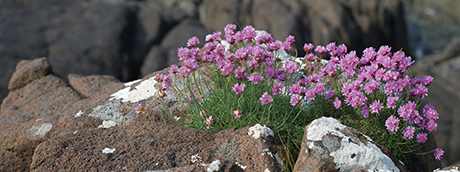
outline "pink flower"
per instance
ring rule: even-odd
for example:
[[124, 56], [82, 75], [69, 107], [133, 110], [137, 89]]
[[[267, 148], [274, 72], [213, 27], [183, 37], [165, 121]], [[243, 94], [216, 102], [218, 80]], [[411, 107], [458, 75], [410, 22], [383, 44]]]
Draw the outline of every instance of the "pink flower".
[[347, 51], [347, 47], [343, 44], [342, 44], [340, 45], [339, 45], [335, 51], [335, 53], [333, 53], [337, 56], [340, 56], [345, 55]]
[[257, 37], [256, 38], [256, 43], [259, 44], [263, 44], [267, 43], [272, 40], [272, 38], [271, 34], [263, 34], [265, 35], [261, 35]]
[[225, 34], [226, 38], [228, 36], [233, 36], [234, 34], [234, 32], [237, 26], [233, 24], [227, 24], [224, 29]]
[[139, 104], [135, 107], [135, 111], [138, 117], [143, 111], [143, 107], [141, 103]]
[[418, 133], [416, 137], [417, 141], [417, 142], [421, 143], [425, 143], [426, 142], [428, 138], [427, 137], [427, 133], [421, 133], [423, 132], [419, 133]]
[[399, 126], [399, 119], [396, 117], [392, 115], [385, 121], [385, 125], [388, 131], [389, 130], [390, 132], [394, 132], [398, 130], [399, 129], [398, 124]]
[[396, 104], [399, 99], [399, 97], [387, 97], [387, 107], [393, 109], [396, 107]]
[[381, 46], [378, 51], [377, 54], [383, 56], [389, 55], [389, 54], [391, 51], [391, 47], [387, 46], [389, 45], [383, 45], [385, 46]]
[[206, 128], [208, 129], [212, 127], [211, 124], [212, 126], [214, 118], [211, 116], [209, 116], [209, 117], [205, 119]]
[[292, 74], [296, 72], [297, 72], [297, 64], [296, 62], [286, 61], [285, 64], [285, 68], [287, 69], [288, 73]]
[[236, 83], [232, 88], [232, 92], [233, 90], [236, 94], [237, 95], [241, 94], [243, 92], [246, 85], [243, 83], [241, 85], [238, 83]]
[[359, 107], [357, 106], [361, 106], [365, 105], [366, 101], [367, 101], [367, 97], [364, 96], [362, 92], [355, 90], [353, 90], [346, 96], [345, 101], [347, 104], [347, 105], [351, 106], [356, 109]]
[[329, 54], [332, 56], [338, 56], [334, 53], [337, 48], [336, 43], [337, 42], [332, 42], [326, 45], [326, 50], [331, 53]]
[[171, 65], [170, 68], [169, 73], [171, 74], [175, 74], [179, 72], [179, 68], [175, 65]]
[[267, 47], [267, 51], [272, 51], [270, 52], [277, 51], [281, 48], [280, 47], [281, 41], [277, 40], [274, 41], [270, 43], [268, 43]]
[[308, 43], [305, 43], [303, 48], [306, 53], [313, 51], [314, 45], [310, 43], [306, 44]]
[[436, 131], [437, 125], [434, 120], [429, 120], [426, 126], [426, 129], [431, 132], [432, 131]]
[[293, 94], [295, 95], [292, 95], [290, 100], [290, 104], [293, 106], [297, 105], [300, 101], [300, 96], [297, 94]]
[[412, 121], [410, 120], [415, 118], [414, 117], [418, 116], [418, 112], [416, 108], [416, 104], [414, 102], [410, 101], [408, 101], [407, 104], [404, 105], [399, 107], [398, 112], [398, 113], [402, 119], [403, 118], [404, 121]]
[[290, 90], [289, 90], [291, 94], [300, 94], [301, 92], [301, 88], [299, 84], [293, 84], [292, 86], [291, 84]]
[[246, 80], [248, 76], [245, 72], [246, 72], [246, 67], [244, 66], [239, 66], [234, 70], [235, 76], [235, 77], [239, 79], [240, 80]]
[[257, 84], [263, 80], [263, 76], [259, 73], [257, 72], [255, 72], [251, 74], [251, 75], [247, 78], [255, 84]]
[[375, 91], [379, 89], [380, 85], [380, 83], [376, 81], [370, 81], [366, 83], [364, 87], [364, 91], [368, 94], [372, 94]]
[[221, 37], [222, 37], [221, 31], [217, 31], [213, 33], [212, 36], [212, 40], [217, 43], [220, 43], [222, 39]]
[[442, 156], [444, 152], [442, 149], [438, 148], [436, 148], [434, 154], [434, 155], [437, 160], [441, 160], [442, 158]]
[[341, 59], [339, 63], [340, 63], [340, 67], [341, 67], [343, 71], [346, 71], [346, 76], [351, 77], [353, 77], [355, 71], [360, 63], [360, 62], [357, 56], [355, 51], [352, 51], [346, 55], [345, 56], [345, 57]]
[[381, 102], [380, 104], [380, 100], [375, 100], [370, 106], [371, 113], [379, 113], [379, 112], [383, 107]]
[[409, 139], [413, 138], [415, 130], [415, 127], [411, 126], [409, 126], [405, 128], [402, 133], [403, 133], [403, 139]]
[[261, 98], [260, 97], [261, 105], [263, 105], [273, 102], [273, 98], [271, 97], [272, 96], [267, 93], [269, 92], [264, 92]]
[[320, 45], [318, 45], [315, 50], [315, 52], [321, 55], [325, 54], [327, 51], [325, 47]]
[[190, 47], [194, 47], [198, 46], [199, 42], [200, 43], [199, 39], [195, 36], [193, 37], [188, 39], [187, 46]]
[[339, 97], [336, 97], [334, 102], [333, 103], [335, 108], [337, 109], [341, 108], [342, 102], [337, 98]]
[[273, 95], [281, 94], [282, 92], [283, 87], [284, 89], [284, 84], [281, 82], [276, 82], [273, 87], [272, 89]]
[[334, 98], [335, 94], [335, 91], [333, 90], [329, 90], [331, 91], [327, 91], [325, 97], [325, 99], [330, 99]]
[[426, 76], [425, 76], [421, 79], [421, 83], [426, 86], [429, 86], [431, 83], [433, 79], [434, 78], [428, 75]]
[[360, 61], [362, 65], [363, 64], [366, 64], [370, 62], [371, 61], [375, 60], [376, 54], [375, 49], [373, 47], [369, 47], [367, 48], [363, 51], [363, 55]]
[[368, 118], [369, 116], [369, 109], [367, 105], [365, 104], [362, 109], [362, 113], [365, 118]]
[[235, 119], [240, 119], [241, 115], [241, 110], [236, 110], [233, 112], [234, 118]]
[[275, 71], [273, 67], [268, 67], [264, 70], [264, 74], [269, 77], [275, 79]]
[[317, 56], [312, 53], [310, 53], [306, 55], [306, 59], [310, 61], [313, 61], [318, 59], [318, 56]]
[[255, 31], [255, 28], [252, 26], [247, 26], [242, 30], [243, 38], [243, 39], [247, 41], [248, 42], [252, 41], [257, 35]]
[[316, 83], [320, 81], [322, 79], [321, 75], [319, 75], [315, 73], [313, 74], [311, 74], [310, 77], [310, 82]]
[[438, 112], [433, 108], [435, 107], [430, 104], [426, 104], [424, 108], [423, 109], [423, 113], [426, 118], [430, 120], [435, 120], [439, 118], [438, 116], [439, 116]]

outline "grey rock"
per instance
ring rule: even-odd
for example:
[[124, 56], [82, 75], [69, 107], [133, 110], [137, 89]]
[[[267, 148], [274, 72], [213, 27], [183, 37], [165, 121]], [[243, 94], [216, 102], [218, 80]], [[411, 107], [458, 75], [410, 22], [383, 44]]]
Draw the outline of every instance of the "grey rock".
[[204, 40], [205, 36], [209, 33], [197, 20], [191, 19], [184, 19], [181, 23], [177, 25], [168, 32], [163, 39], [159, 47], [153, 47], [148, 54], [147, 58], [145, 59], [146, 63], [142, 66], [142, 71], [144, 76], [148, 74], [152, 71], [160, 70], [172, 64], [178, 63], [177, 49], [180, 47], [185, 47], [188, 39], [195, 36], [200, 40], [200, 46], [203, 46], [205, 41]]

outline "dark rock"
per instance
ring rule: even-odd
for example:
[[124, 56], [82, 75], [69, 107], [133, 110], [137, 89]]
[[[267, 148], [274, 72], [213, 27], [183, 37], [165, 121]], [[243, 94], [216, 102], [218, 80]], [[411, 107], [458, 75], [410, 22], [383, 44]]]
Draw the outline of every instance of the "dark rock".
[[42, 32], [46, 26], [47, 20], [53, 16], [61, 14], [61, 9], [51, 9], [47, 10], [31, 9], [1, 8], [0, 23], [0, 73], [2, 74], [0, 77], [0, 100], [7, 96], [8, 92], [8, 82], [15, 69], [17, 63], [24, 59], [30, 59], [47, 56], [47, 44], [44, 36]]
[[217, 160], [221, 161], [228, 160], [238, 163], [240, 167], [248, 171], [262, 171], [266, 169], [273, 171], [281, 171], [275, 159], [277, 150], [272, 136], [261, 137], [257, 139], [253, 138], [254, 133], [249, 134], [250, 126], [240, 129], [230, 129], [217, 132], [204, 131], [179, 127], [162, 123], [149, 122], [106, 129], [79, 130], [75, 133], [69, 133], [62, 136], [42, 143], [36, 148], [31, 166], [31, 171], [48, 171], [65, 170], [78, 171], [83, 169], [88, 170], [120, 171], [125, 170], [130, 171], [163, 170], [196, 164], [207, 164], [206, 168], [212, 168], [212, 163]]
[[442, 54], [438, 55], [432, 55], [417, 59], [416, 63], [413, 66], [413, 70], [416, 76], [420, 78], [426, 75], [430, 75], [434, 78], [432, 83], [429, 87], [429, 95], [425, 100], [421, 107], [423, 107], [425, 103], [430, 103], [435, 107], [439, 114], [439, 119], [437, 120], [438, 126], [437, 130], [433, 132], [437, 145], [444, 150], [443, 165], [458, 164], [460, 161], [460, 138], [460, 109], [456, 107], [460, 107], [460, 94], [457, 89], [460, 88], [459, 76], [460, 68], [460, 55], [458, 52], [460, 45], [456, 39], [453, 39], [451, 44], [445, 48]]
[[[150, 73], [150, 72], [160, 70], [172, 64], [178, 63], [177, 50], [180, 47], [185, 47], [188, 39], [194, 36], [200, 39], [200, 46], [203, 46], [205, 41], [204, 38], [209, 32], [197, 21], [193, 19], [186, 19], [172, 29], [166, 34], [161, 43], [159, 49], [154, 47], [150, 51], [145, 61], [149, 63], [142, 65], [142, 71], [144, 76]], [[153, 67], [148, 65], [153, 64]], [[154, 67], [158, 66], [158, 68]]]
[[124, 57], [128, 53], [130, 40], [129, 37], [134, 28], [133, 22], [136, 16], [136, 7], [131, 5], [103, 5], [92, 7], [87, 9], [79, 7], [69, 8], [66, 13], [53, 19], [44, 33], [48, 44], [48, 56], [55, 72], [64, 77], [71, 73], [75, 73], [84, 75], [97, 74], [107, 74], [123, 79], [122, 74], [127, 71], [122, 71], [122, 66], [126, 61]]
[[49, 63], [47, 58], [43, 57], [44, 58], [40, 58], [32, 60], [24, 60], [20, 61], [16, 67], [16, 71], [13, 74], [10, 80], [8, 87], [9, 90], [13, 91], [15, 90], [23, 87], [33, 80], [39, 79], [44, 76], [50, 73], [51, 73], [52, 69]]
[[357, 50], [360, 54], [365, 48], [370, 46], [375, 47], [382, 45], [389, 45], [395, 49], [399, 49], [404, 48], [404, 52], [411, 52], [411, 48], [409, 44], [405, 21], [403, 17], [404, 13], [402, 4], [399, 0], [383, 1], [374, 0], [368, 1], [359, 0], [347, 1], [343, 1], [331, 0], [318, 2], [310, 0], [303, 0], [302, 3], [305, 7], [306, 15], [303, 19], [304, 24], [308, 29], [303, 32], [307, 41], [316, 44], [320, 44], [324, 45], [330, 42], [336, 42], [339, 44], [345, 43], [349, 49]]
[[[135, 34], [132, 39], [134, 44], [129, 52], [130, 52], [130, 57], [127, 65], [126, 66], [128, 69], [127, 80], [132, 80], [136, 79], [140, 77], [140, 69], [143, 63], [144, 59], [151, 48], [152, 44], [158, 44], [160, 41], [164, 33], [160, 33], [162, 26], [162, 22], [160, 14], [156, 9], [145, 6], [139, 6], [139, 10], [135, 23]], [[154, 72], [153, 70], [149, 73]]]
[[[432, 171], [438, 168], [442, 167], [441, 162], [441, 161], [435, 159], [434, 154], [432, 153], [426, 154], [422, 154], [428, 152], [429, 152], [437, 148], [437, 146], [433, 133], [428, 134], [428, 139], [419, 150], [418, 148], [414, 153], [409, 156], [408, 161], [411, 162], [407, 164], [406, 167], [409, 171]], [[420, 154], [422, 155], [416, 155], [416, 153]]]
[[354, 129], [347, 127], [334, 118], [323, 117], [313, 121], [305, 127], [300, 153], [293, 171], [349, 171], [361, 169], [374, 169], [386, 171], [406, 171], [406, 168], [383, 146], [379, 145], [366, 136]]
[[401, 2], [397, 0], [385, 1], [379, 1], [375, 0], [367, 1], [358, 0], [348, 1], [333, 0], [323, 1], [304, 0], [300, 1], [277, 1], [255, 0], [239, 1], [233, 0], [224, 2], [208, 1], [204, 1], [200, 7], [200, 21], [206, 25], [211, 31], [222, 30], [227, 23], [238, 23], [242, 28], [246, 25], [253, 25], [256, 29], [265, 30], [272, 34], [277, 39], [283, 41], [288, 35], [292, 35], [296, 37], [296, 46], [301, 56], [305, 54], [301, 49], [304, 43], [311, 42], [316, 45], [320, 44], [325, 45], [331, 42], [335, 42], [347, 45], [349, 50], [353, 49], [360, 53], [366, 48], [370, 46], [377, 47], [381, 45], [389, 45], [397, 49], [403, 48], [407, 52], [411, 53], [411, 48], [409, 44], [405, 21], [401, 16], [405, 16]]
[[[208, 28], [212, 31], [223, 31], [223, 28], [229, 23], [234, 23], [239, 22], [239, 17], [244, 18], [250, 18], [250, 16], [239, 16], [242, 5], [242, 1], [240, 0], [212, 1], [214, 0], [204, 0], [200, 7], [200, 21]], [[250, 23], [241, 23], [241, 27], [243, 27]], [[250, 9], [251, 6], [245, 6]], [[262, 29], [261, 27], [257, 29]]]

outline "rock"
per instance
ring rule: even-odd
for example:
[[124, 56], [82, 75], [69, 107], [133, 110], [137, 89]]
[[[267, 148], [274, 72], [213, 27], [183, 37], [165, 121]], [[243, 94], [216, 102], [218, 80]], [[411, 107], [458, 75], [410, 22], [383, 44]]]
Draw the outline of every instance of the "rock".
[[[427, 141], [423, 144], [423, 146], [416, 150], [415, 150], [414, 154], [411, 154], [408, 158], [408, 162], [411, 162], [407, 164], [406, 163], [406, 168], [410, 171], [432, 171], [438, 168], [442, 167], [441, 161], [435, 159], [434, 155], [433, 153], [423, 154], [424, 153], [429, 152], [437, 148], [437, 143], [434, 138], [433, 133], [429, 133]], [[417, 153], [421, 155], [416, 155]]]
[[134, 24], [133, 22], [136, 17], [136, 7], [132, 5], [101, 5], [88, 8], [75, 7], [70, 8], [62, 15], [52, 19], [44, 34], [48, 43], [48, 56], [53, 67], [56, 73], [64, 77], [71, 73], [86, 75], [95, 74], [103, 74], [112, 75], [123, 80], [123, 74], [128, 72], [123, 70], [123, 64], [127, 61], [123, 58], [130, 48], [131, 41], [129, 38], [134, 30]]
[[70, 86], [74, 88], [78, 93], [86, 97], [97, 97], [101, 95], [107, 95], [112, 93], [111, 91], [121, 88], [123, 84], [120, 83], [115, 77], [106, 75], [95, 75], [85, 76], [74, 74], [70, 74], [68, 77]]
[[294, 168], [294, 171], [336, 171], [340, 169], [340, 171], [350, 171], [360, 169], [372, 169], [394, 171], [406, 171], [405, 167], [383, 146], [379, 145], [371, 140], [369, 137], [364, 135], [352, 128], [347, 127], [334, 118], [323, 117], [313, 121], [305, 127], [300, 153]]
[[30, 165], [26, 163], [21, 159], [16, 156], [13, 152], [5, 150], [6, 149], [0, 148], [0, 171], [26, 171], [28, 170]]
[[80, 130], [75, 133], [69, 133], [42, 143], [36, 148], [31, 166], [31, 171], [48, 171], [65, 170], [78, 171], [83, 169], [118, 171], [124, 170], [131, 171], [161, 170], [192, 165], [200, 165], [204, 164], [208, 171], [218, 170], [222, 167], [220, 162], [231, 161], [238, 165], [225, 165], [231, 168], [249, 171], [262, 171], [267, 169], [271, 171], [280, 171], [277, 161], [277, 150], [273, 135], [254, 139], [252, 134], [248, 134], [251, 126], [238, 129], [231, 129], [215, 132], [184, 128], [159, 122], [136, 123], [138, 124], [104, 129]]
[[225, 2], [205, 1], [200, 7], [200, 21], [206, 25], [211, 31], [221, 30], [229, 23], [237, 23], [242, 27], [249, 24], [258, 29], [265, 30], [272, 34], [274, 38], [284, 40], [288, 35], [292, 35], [296, 37], [296, 47], [299, 51], [299, 55], [303, 56], [304, 52], [301, 49], [304, 43], [311, 42], [316, 45], [320, 44], [325, 45], [331, 42], [335, 42], [347, 45], [349, 50], [354, 48], [359, 54], [367, 47], [377, 47], [381, 45], [389, 45], [397, 49], [403, 48], [407, 52], [411, 53], [411, 48], [409, 44], [405, 21], [402, 17], [404, 13], [402, 4], [399, 0], [383, 1], [362, 1], [358, 0], [350, 1], [331, 0], [318, 2], [313, 0], [289, 1], [281, 1], [253, 0], [239, 1], [234, 0]]
[[39, 79], [44, 76], [52, 72], [52, 69], [49, 63], [47, 58], [43, 57], [44, 58], [40, 58], [33, 60], [24, 60], [20, 61], [16, 67], [16, 71], [13, 74], [10, 80], [8, 87], [9, 90], [13, 91], [15, 90], [23, 87], [33, 80]]
[[[92, 109], [91, 105], [95, 106], [103, 103], [110, 94], [121, 88], [122, 84], [117, 81], [109, 82], [101, 82], [93, 85], [89, 84], [91, 88], [86, 90], [81, 87], [78, 89], [87, 91], [85, 93], [92, 95], [90, 99], [86, 99], [62, 80], [54, 75], [50, 74], [34, 80], [22, 87], [10, 92], [3, 101], [0, 107], [0, 137], [2, 138], [0, 142], [0, 148], [3, 152], [0, 159], [9, 159], [12, 164], [4, 165], [2, 163], [1, 169], [24, 169], [24, 164], [28, 164], [27, 169], [31, 161], [34, 150], [37, 145], [46, 140], [57, 136], [63, 133], [82, 129], [94, 128], [101, 124], [102, 120], [87, 116], [88, 112]], [[32, 69], [36, 63], [23, 63], [18, 65], [18, 69]], [[103, 91], [97, 90], [95, 85], [103, 87]], [[81, 112], [79, 117], [75, 117], [80, 110]], [[33, 61], [39, 61], [42, 59], [37, 59]]]
[[145, 58], [150, 49], [153, 44], [158, 44], [165, 33], [161, 33], [162, 26], [165, 27], [161, 24], [162, 22], [161, 17], [159, 11], [144, 5], [140, 5], [139, 10], [135, 23], [135, 36], [131, 39], [134, 39], [132, 49], [128, 52], [130, 52], [130, 57], [127, 65], [129, 74], [127, 74], [128, 80], [134, 80], [140, 77], [140, 69]]
[[30, 59], [40, 57], [47, 57], [47, 44], [44, 35], [42, 34], [42, 30], [46, 25], [46, 21], [53, 16], [60, 14], [59, 10], [22, 9], [11, 8], [1, 8], [0, 22], [1, 20], [0, 29], [0, 73], [3, 75], [0, 75], [0, 101], [8, 95], [8, 83], [13, 73], [18, 62], [24, 59]]
[[437, 169], [432, 172], [459, 172], [460, 170], [460, 165], [453, 165], [446, 167]]
[[442, 161], [444, 166], [460, 162], [460, 145], [458, 144], [460, 141], [460, 109], [456, 107], [460, 107], [460, 93], [457, 91], [460, 86], [460, 82], [458, 81], [460, 69], [460, 54], [456, 53], [460, 47], [457, 40], [453, 39], [451, 44], [447, 46], [440, 55], [433, 55], [427, 56], [417, 59], [416, 63], [412, 66], [415, 76], [420, 78], [427, 75], [430, 75], [434, 78], [432, 83], [429, 87], [429, 95], [425, 100], [421, 107], [430, 102], [436, 109], [439, 114], [438, 126], [437, 130], [433, 132], [438, 147], [444, 150], [444, 155]]
[[[142, 73], [144, 76], [149, 74], [154, 71], [160, 70], [172, 64], [178, 63], [177, 49], [180, 47], [185, 47], [188, 39], [194, 36], [200, 39], [200, 47], [204, 45], [205, 39], [204, 41], [205, 36], [209, 33], [198, 21], [191, 19], [186, 19], [172, 29], [166, 34], [161, 43], [159, 48], [155, 47], [152, 48], [145, 60], [145, 61], [149, 62], [142, 66]], [[149, 65], [153, 64], [153, 66]], [[158, 66], [158, 68], [154, 67]]]

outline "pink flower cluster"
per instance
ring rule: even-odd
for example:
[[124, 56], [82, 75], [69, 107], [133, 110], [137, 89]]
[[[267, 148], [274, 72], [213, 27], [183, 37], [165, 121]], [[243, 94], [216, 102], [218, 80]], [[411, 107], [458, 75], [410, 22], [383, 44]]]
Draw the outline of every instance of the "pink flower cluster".
[[[288, 36], [284, 42], [272, 38], [271, 34], [257, 35], [253, 26], [246, 26], [240, 31], [236, 31], [236, 25], [228, 24], [224, 29], [225, 40], [237, 50], [226, 50], [222, 43], [222, 33], [218, 31], [206, 36], [203, 49], [198, 48], [199, 40], [195, 37], [190, 38], [187, 43], [188, 48], [179, 48], [177, 53], [183, 67], [172, 66], [170, 72], [184, 78], [190, 76], [192, 72], [198, 69], [198, 64], [202, 62], [213, 62], [219, 70], [222, 77], [234, 76], [240, 82], [247, 83], [234, 83], [232, 91], [241, 96], [246, 86], [250, 81], [252, 85], [273, 83], [271, 93], [265, 91], [259, 99], [261, 105], [269, 104], [274, 101], [272, 95], [283, 94], [291, 95], [290, 104], [295, 107], [303, 100], [315, 100], [318, 95], [324, 95], [325, 99], [333, 99], [334, 108], [339, 109], [346, 105], [360, 111], [366, 119], [373, 114], [381, 117], [381, 112], [395, 109], [397, 113], [388, 117], [385, 122], [388, 131], [396, 133], [399, 129], [399, 124], [404, 121], [403, 139], [410, 139], [414, 138], [421, 143], [427, 142], [427, 132], [436, 131], [438, 114], [432, 105], [426, 105], [423, 109], [423, 114], [418, 113], [417, 104], [413, 101], [408, 101], [402, 96], [408, 96], [414, 100], [420, 100], [428, 96], [428, 87], [434, 79], [430, 76], [426, 76], [420, 79], [415, 77], [411, 78], [406, 74], [406, 70], [414, 63], [411, 57], [405, 55], [403, 51], [391, 52], [391, 46], [382, 46], [377, 50], [371, 47], [364, 49], [362, 57], [358, 57], [356, 51], [347, 52], [347, 48], [344, 44], [337, 46], [335, 42], [331, 43], [326, 46], [315, 46], [311, 43], [305, 44], [303, 48], [306, 52], [305, 60], [315, 69], [318, 59], [322, 58], [327, 52], [330, 56], [330, 60], [316, 72], [291, 84], [285, 84], [290, 80], [289, 76], [298, 72], [299, 68], [297, 62], [285, 61], [282, 66], [275, 65], [274, 52], [280, 50], [289, 51], [295, 42], [294, 36]], [[338, 73], [348, 81], [343, 82], [339, 90], [327, 90], [322, 79], [328, 76], [335, 77]], [[206, 119], [207, 129], [211, 126], [213, 119]], [[373, 95], [377, 93], [386, 97], [377, 100]], [[436, 155], [443, 155], [440, 151]]]

